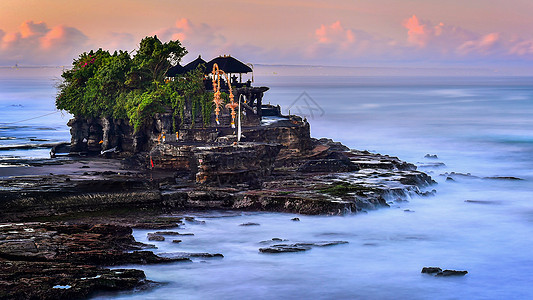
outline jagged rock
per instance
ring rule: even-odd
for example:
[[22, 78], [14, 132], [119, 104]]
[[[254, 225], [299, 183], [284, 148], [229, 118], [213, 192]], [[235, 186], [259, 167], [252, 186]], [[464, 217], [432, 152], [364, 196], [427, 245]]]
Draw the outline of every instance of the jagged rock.
[[278, 244], [270, 246], [266, 248], [260, 248], [259, 251], [263, 253], [274, 253], [295, 252], [300, 252], [309, 250], [313, 247], [324, 247], [342, 244], [346, 244], [349, 242], [343, 241], [322, 241], [320, 242], [302, 242], [290, 244]]
[[166, 258], [173, 259], [181, 259], [200, 258], [221, 258], [225, 257], [222, 254], [218, 253], [210, 253], [182, 252], [171, 252], [169, 253], [160, 253], [159, 255]]
[[198, 220], [193, 217], [185, 217], [185, 220], [190, 223], [195, 224], [206, 224], [206, 222], [202, 220]]
[[332, 151], [342, 151], [342, 152], [346, 151], [350, 151], [350, 149], [346, 146], [339, 142], [336, 142], [331, 139], [326, 138], [322, 138], [317, 140], [317, 143], [328, 146]]
[[437, 273], [442, 272], [442, 269], [438, 267], [423, 267], [422, 271], [420, 272], [423, 273], [429, 274], [433, 274]]
[[485, 177], [482, 179], [486, 179], [503, 180], [524, 180], [521, 178], [509, 176], [493, 176], [491, 177]]
[[433, 163], [417, 163], [419, 168], [439, 168], [446, 167], [446, 165], [444, 163], [440, 162], [437, 162]]
[[144, 271], [131, 269], [119, 269], [109, 270], [86, 265], [80, 266], [67, 263], [45, 262], [11, 261], [0, 261], [0, 299], [80, 299], [88, 297], [92, 293], [98, 291], [114, 291], [129, 290], [146, 286], [152, 286], [156, 283], [146, 280]]
[[421, 196], [427, 197], [429, 196], [433, 196], [435, 195], [437, 191], [434, 189], [430, 190], [432, 191], [419, 192], [418, 194]]
[[463, 276], [465, 275], [469, 272], [465, 270], [464, 271], [450, 270], [447, 269], [443, 271], [441, 268], [437, 267], [424, 267], [421, 272], [422, 273], [431, 274], [435, 274], [435, 276], [440, 276], [444, 277], [449, 276]]
[[431, 155], [433, 154], [427, 154], [423, 157], [425, 158], [432, 159], [438, 159], [438, 156], [435, 154]]
[[299, 247], [283, 246], [279, 245], [281, 246], [276, 246], [265, 248], [261, 248], [258, 250], [262, 253], [279, 253], [298, 252], [306, 251], [312, 248], [310, 247]]
[[191, 233], [181, 233], [173, 231], [158, 231], [153, 234], [158, 235], [164, 236], [163, 235], [180, 236], [192, 236], [195, 234]]
[[465, 270], [464, 271], [450, 270], [443, 270], [445, 271], [439, 272], [434, 276], [444, 276], [442, 277], [451, 276], [463, 276], [467, 274], [469, 272]]
[[258, 226], [261, 224], [252, 222], [246, 222], [248, 223], [243, 223], [238, 226]]
[[149, 251], [129, 251], [141, 249], [144, 245], [133, 240], [132, 229], [124, 226], [99, 224], [95, 225], [87, 224], [43, 223], [27, 223], [5, 224], [0, 227], [0, 299], [78, 299], [87, 297], [90, 293], [100, 290], [126, 290], [153, 283], [145, 279], [144, 271], [120, 269], [111, 270], [98, 267], [104, 265], [138, 264], [172, 262], [177, 261], [191, 261], [185, 257], [168, 258], [158, 256]]
[[313, 160], [308, 161], [297, 170], [300, 172], [310, 173], [315, 172], [349, 172], [356, 171], [359, 169], [357, 165], [353, 163], [349, 160], [331, 159], [319, 159]]
[[290, 219], [293, 221], [299, 221], [301, 220], [297, 217]]
[[466, 173], [452, 172], [448, 173], [448, 172], [443, 173], [445, 174], [440, 174], [440, 176], [455, 177], [473, 178], [480, 178], [476, 176], [474, 176], [470, 173]]
[[152, 233], [148, 233], [147, 236], [149, 241], [165, 241], [165, 237], [164, 236]]
[[[390, 156], [355, 150], [344, 152], [345, 148], [332, 141], [319, 142], [310, 138], [307, 124], [300, 119], [292, 117], [278, 124], [251, 130], [264, 138], [281, 134], [290, 134], [291, 141], [282, 141], [278, 144], [248, 142], [235, 145], [206, 145], [202, 143], [184, 143], [166, 142], [153, 145], [150, 153], [140, 153], [121, 162], [109, 159], [101, 163], [96, 159], [90, 159], [81, 163], [70, 161], [76, 166], [89, 165], [91, 172], [63, 175], [49, 175], [61, 167], [49, 166], [41, 171], [43, 175], [37, 179], [32, 176], [0, 179], [0, 185], [7, 188], [0, 190], [0, 218], [7, 220], [81, 212], [127, 208], [173, 210], [196, 209], [230, 209], [272, 211], [305, 214], [341, 215], [388, 205], [385, 200], [391, 197], [403, 199], [411, 193], [427, 195], [431, 192], [423, 192], [418, 188], [436, 183], [429, 176], [416, 170], [416, 166]], [[321, 192], [326, 185], [341, 180], [355, 186], [368, 186], [367, 190], [355, 191], [341, 195]], [[192, 132], [202, 135], [208, 133], [196, 127]], [[137, 227], [153, 227], [153, 224], [131, 224]], [[219, 134], [224, 136], [230, 128], [220, 128]], [[150, 167], [152, 162], [155, 166], [151, 174], [143, 168]], [[170, 223], [160, 225], [165, 228], [172, 227]], [[165, 128], [165, 120], [158, 127]], [[208, 137], [200, 136], [200, 140]]]
[[273, 238], [270, 240], [260, 241], [259, 244], [271, 244], [273, 243], [282, 241], [286, 241], [285, 239], [277, 238]]
[[470, 203], [481, 204], [494, 205], [501, 204], [501, 202], [500, 201], [482, 200], [466, 200], [463, 202]]

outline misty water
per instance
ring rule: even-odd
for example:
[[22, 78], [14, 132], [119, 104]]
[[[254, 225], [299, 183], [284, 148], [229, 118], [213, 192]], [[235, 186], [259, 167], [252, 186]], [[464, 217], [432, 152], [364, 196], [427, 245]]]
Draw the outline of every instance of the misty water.
[[[175, 263], [159, 265], [125, 266], [143, 269], [149, 279], [163, 284], [151, 290], [97, 295], [96, 299], [407, 299], [532, 299], [533, 293], [530, 283], [533, 276], [533, 183], [533, 86], [530, 78], [353, 77], [296, 77], [256, 76], [256, 85], [270, 86], [264, 101], [282, 105], [283, 111], [307, 115], [313, 136], [334, 138], [352, 148], [390, 154], [417, 165], [438, 182], [435, 197], [413, 197], [387, 208], [346, 216], [302, 216], [274, 213], [211, 212], [188, 213], [206, 224], [187, 222], [177, 230], [195, 236], [180, 236], [182, 243], [172, 243], [172, 236], [161, 242], [147, 242], [146, 234], [154, 230], [134, 230], [136, 240], [157, 245], [156, 253], [187, 252], [222, 253], [224, 258], [195, 258], [192, 263]], [[290, 242], [345, 241], [350, 243], [328, 247], [317, 247], [302, 253], [262, 254], [257, 250], [265, 245], [260, 242], [273, 238], [286, 239]], [[38, 103], [53, 103], [54, 88], [47, 88], [47, 94], [6, 98], [2, 82], [0, 104], [38, 107]], [[426, 266], [469, 271], [465, 277], [435, 277], [419, 273]], [[56, 129], [49, 139], [62, 139], [58, 132], [69, 133], [59, 114], [45, 126]], [[22, 80], [17, 83], [20, 92], [28, 90], [29, 83]], [[448, 181], [445, 173], [463, 173]], [[523, 180], [491, 179], [487, 177], [515, 177]], [[27, 118], [27, 114], [16, 116], [10, 112], [10, 119]], [[17, 129], [10, 129], [9, 135], [18, 138]], [[259, 223], [259, 226], [238, 226], [247, 222]], [[40, 126], [36, 119], [25, 126]], [[423, 158], [427, 154], [437, 155], [438, 159]], [[1, 156], [10, 156], [8, 151], [0, 151]], [[31, 151], [16, 155], [33, 156]], [[0, 137], [8, 136], [4, 128]], [[290, 220], [299, 216], [300, 222]]]

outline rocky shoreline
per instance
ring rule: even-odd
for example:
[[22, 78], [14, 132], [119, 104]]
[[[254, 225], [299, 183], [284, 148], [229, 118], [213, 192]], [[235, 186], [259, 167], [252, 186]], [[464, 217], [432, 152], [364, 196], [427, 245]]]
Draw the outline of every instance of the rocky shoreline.
[[[390, 156], [349, 149], [341, 144], [326, 139], [312, 140], [308, 151], [293, 151], [263, 144], [227, 145], [202, 148], [194, 154], [203, 163], [196, 167], [195, 176], [165, 169], [146, 168], [147, 154], [120, 159], [111, 159], [92, 157], [74, 157], [37, 161], [18, 161], [11, 169], [3, 168], [0, 181], [0, 298], [25, 299], [61, 299], [84, 298], [98, 291], [128, 290], [149, 288], [158, 285], [146, 279], [143, 271], [107, 269], [112, 265], [162, 263], [188, 260], [195, 255], [218, 256], [214, 254], [189, 254], [162, 257], [146, 250], [149, 246], [135, 242], [131, 234], [133, 228], [175, 228], [180, 225], [181, 218], [159, 217], [163, 214], [191, 210], [226, 210], [283, 212], [304, 214], [340, 215], [386, 207], [411, 195], [429, 196], [434, 192], [421, 190], [435, 183], [430, 176], [416, 170], [415, 166]], [[320, 244], [273, 244], [259, 251], [266, 253], [307, 250], [312, 246], [325, 246]], [[274, 160], [266, 162], [261, 158], [246, 170], [239, 169], [243, 161], [250, 161], [250, 155], [264, 152]], [[237, 154], [223, 156], [228, 147]], [[154, 149], [173, 149], [163, 145]]]
[[[11, 221], [32, 220], [37, 217], [58, 216], [70, 213], [96, 211], [125, 207], [132, 209], [160, 209], [164, 211], [195, 209], [230, 209], [311, 214], [339, 215], [386, 206], [393, 200], [405, 198], [408, 193], [427, 195], [432, 192], [421, 192], [420, 188], [436, 183], [429, 176], [416, 170], [416, 166], [386, 155], [374, 154], [364, 151], [340, 149], [331, 140], [322, 140], [310, 151], [295, 155], [289, 152], [281, 153], [277, 156], [272, 169], [261, 177], [254, 173], [239, 171], [232, 172], [250, 179], [234, 184], [219, 184], [215, 179], [202, 179], [213, 181], [217, 184], [198, 184], [197, 180], [186, 177], [179, 177], [176, 173], [163, 170], [147, 170], [131, 164], [131, 160], [92, 158], [76, 158], [64, 160], [59, 164], [53, 162], [47, 165], [37, 162], [36, 166], [20, 167], [18, 176], [0, 176], [0, 221]], [[209, 174], [210, 170], [201, 170], [195, 175]]]
[[[162, 257], [144, 249], [155, 247], [134, 241], [131, 227], [113, 224], [54, 222], [26, 222], [24, 223], [9, 223], [0, 225], [0, 299], [78, 299], [87, 297], [98, 291], [115, 291], [136, 289], [140, 290], [157, 286], [157, 283], [147, 280], [143, 271], [132, 269], [108, 269], [107, 266], [131, 264], [146, 264], [180, 262], [190, 262], [189, 256], [171, 257]], [[168, 222], [167, 226], [177, 226], [178, 218], [172, 222]]]

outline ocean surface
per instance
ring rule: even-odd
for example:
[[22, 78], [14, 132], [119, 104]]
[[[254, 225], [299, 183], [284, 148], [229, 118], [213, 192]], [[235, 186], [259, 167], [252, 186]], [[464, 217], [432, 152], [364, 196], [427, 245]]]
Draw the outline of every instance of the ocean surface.
[[[313, 137], [328, 137], [354, 148], [393, 155], [417, 165], [438, 181], [435, 197], [413, 197], [391, 207], [342, 217], [299, 216], [300, 222], [291, 221], [293, 214], [216, 212], [190, 214], [206, 224], [188, 223], [177, 231], [196, 234], [180, 237], [181, 243], [172, 243], [172, 238], [156, 243], [158, 253], [187, 252], [223, 253], [223, 259], [194, 259], [192, 263], [179, 263], [145, 266], [126, 266], [144, 269], [148, 279], [163, 283], [159, 288], [142, 291], [96, 295], [94, 299], [533, 299], [533, 143], [533, 78], [521, 77], [334, 77], [256, 76], [255, 85], [270, 86], [263, 102], [281, 105], [284, 113], [303, 114], [310, 121]], [[67, 115], [54, 111], [54, 76], [6, 76], [0, 76], [0, 146], [35, 142], [31, 138], [57, 142], [68, 140]], [[329, 247], [318, 247], [302, 253], [262, 254], [257, 250], [265, 245], [260, 242], [274, 238], [308, 242], [342, 240], [350, 243]], [[13, 157], [47, 157], [47, 150], [0, 150], [0, 165]], [[421, 269], [430, 266], [469, 271], [465, 277], [435, 277], [420, 273]], [[148, 230], [134, 230], [137, 241], [146, 242]], [[238, 226], [247, 222], [256, 222], [260, 226]], [[450, 172], [462, 173], [450, 176], [454, 180], [446, 180]], [[437, 155], [437, 159], [425, 158], [426, 154]], [[18, 122], [38, 116], [42, 118]]]
[[[70, 141], [69, 128], [65, 125], [71, 117], [68, 113], [57, 111], [55, 107], [55, 96], [57, 92], [56, 86], [59, 82], [61, 72], [60, 68], [18, 68], [0, 68], [0, 167], [8, 165], [10, 160], [22, 158], [49, 158], [50, 148], [34, 148], [40, 145]], [[22, 149], [29, 146], [34, 147], [29, 149]], [[8, 146], [10, 150], [2, 150]]]

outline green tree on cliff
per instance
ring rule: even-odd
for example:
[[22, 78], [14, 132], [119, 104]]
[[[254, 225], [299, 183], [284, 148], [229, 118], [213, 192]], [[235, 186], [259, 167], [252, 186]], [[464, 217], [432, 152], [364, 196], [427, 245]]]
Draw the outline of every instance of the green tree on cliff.
[[164, 81], [166, 73], [170, 67], [177, 64], [181, 59], [187, 53], [186, 49], [182, 47], [180, 41], [170, 41], [167, 43], [163, 43], [155, 36], [153, 37], [147, 37], [142, 40], [139, 48], [133, 59], [134, 67], [132, 71], [139, 76], [140, 82], [142, 84], [159, 83]]
[[179, 41], [161, 42], [156, 36], [143, 38], [137, 51], [132, 58], [128, 52], [120, 51], [112, 54], [101, 49], [81, 54], [78, 59], [74, 60], [72, 69], [64, 71], [56, 100], [56, 107], [79, 117], [109, 117], [128, 120], [137, 130], [156, 113], [165, 111], [168, 107], [175, 110], [174, 115], [180, 115], [183, 120], [184, 101], [192, 101], [193, 116], [197, 115], [195, 109], [202, 112], [203, 120], [210, 112], [210, 101], [200, 101], [208, 98], [203, 83], [203, 70], [197, 70], [189, 73], [177, 81], [166, 81], [166, 74], [169, 68], [178, 63], [187, 52]]

